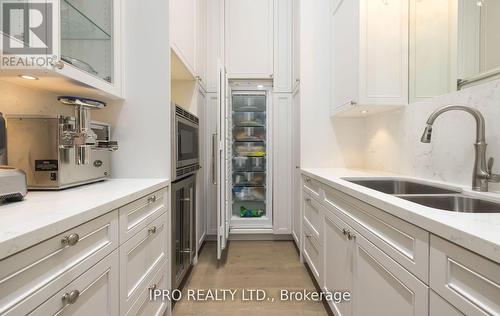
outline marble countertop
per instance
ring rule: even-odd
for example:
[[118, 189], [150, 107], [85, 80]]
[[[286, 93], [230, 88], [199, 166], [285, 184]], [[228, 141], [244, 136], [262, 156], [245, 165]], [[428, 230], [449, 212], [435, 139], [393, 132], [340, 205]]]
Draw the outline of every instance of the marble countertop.
[[453, 185], [441, 182], [381, 172], [346, 169], [302, 169], [303, 174], [383, 210], [395, 216], [422, 228], [432, 233], [488, 258], [500, 264], [500, 213], [459, 213], [439, 210], [427, 207], [404, 200], [400, 198], [357, 185], [342, 179], [352, 177], [362, 177], [402, 178], [421, 183], [433, 184], [445, 188], [461, 190], [463, 194], [473, 197], [477, 197], [496, 202], [500, 202], [500, 193], [481, 193], [473, 191], [468, 187]]
[[131, 202], [143, 196], [165, 187], [170, 183], [165, 179], [111, 179], [105, 181], [60, 191], [41, 191], [29, 192], [24, 201], [5, 204], [0, 204], [0, 259], [4, 258], [90, 220]]

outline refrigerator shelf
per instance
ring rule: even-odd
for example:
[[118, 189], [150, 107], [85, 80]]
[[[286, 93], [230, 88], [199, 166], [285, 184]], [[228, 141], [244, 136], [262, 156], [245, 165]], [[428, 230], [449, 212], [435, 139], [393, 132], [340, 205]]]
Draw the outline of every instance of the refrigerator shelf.
[[233, 171], [237, 171], [258, 172], [265, 172], [266, 170], [266, 158], [264, 157], [233, 157]]
[[265, 127], [266, 125], [266, 116], [265, 112], [234, 112], [233, 115], [233, 123], [235, 127]]
[[235, 141], [242, 142], [254, 142], [265, 141], [266, 137], [266, 130], [262, 127], [237, 127], [233, 128], [233, 136]]
[[238, 112], [266, 112], [266, 95], [233, 95], [233, 111]]
[[233, 184], [236, 186], [246, 186], [265, 187], [266, 181], [266, 173], [264, 172], [234, 172], [233, 175]]
[[262, 202], [266, 200], [266, 188], [262, 187], [233, 187], [233, 201], [262, 201]]

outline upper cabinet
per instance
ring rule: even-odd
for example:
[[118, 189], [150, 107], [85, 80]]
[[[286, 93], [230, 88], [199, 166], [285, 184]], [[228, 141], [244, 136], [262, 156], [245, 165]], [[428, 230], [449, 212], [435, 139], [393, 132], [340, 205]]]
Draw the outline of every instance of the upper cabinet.
[[408, 103], [408, 49], [409, 29], [408, 16], [409, 4], [408, 0], [389, 0], [381, 1], [364, 0], [340, 1], [333, 1], [331, 20], [332, 33], [332, 114], [349, 111], [354, 108], [361, 113], [368, 111], [367, 106], [371, 109], [382, 108], [404, 105]]
[[273, 78], [274, 70], [273, 58], [274, 60], [273, 45], [274, 39], [273, 0], [225, 0], [225, 61], [229, 78], [256, 78], [260, 79], [265, 78]]
[[292, 34], [292, 41], [293, 45], [292, 52], [292, 79], [293, 89], [295, 90], [299, 87], [300, 81], [300, 0], [293, 0], [293, 11]]
[[196, 75], [197, 43], [197, 18], [199, 15], [198, 9], [199, 0], [170, 0], [170, 23], [171, 47], [187, 68], [191, 74]]
[[[25, 81], [18, 83], [53, 91], [57, 93], [72, 93], [87, 96], [97, 97], [102, 96], [114, 99], [122, 97], [121, 66], [121, 0], [62, 0], [44, 3], [39, 3], [28, 11], [30, 18], [40, 12], [43, 23], [47, 23], [47, 31], [39, 33], [40, 29], [32, 28], [27, 32], [21, 27], [13, 27], [8, 34], [4, 32], [4, 36], [9, 36], [9, 47], [3, 47], [2, 53], [4, 57], [9, 56], [15, 59], [21, 59], [25, 56], [35, 57], [37, 61], [34, 65], [15, 67], [3, 65], [0, 73], [6, 80], [13, 81], [21, 80], [17, 76], [25, 75], [34, 76], [40, 80], [34, 80], [29, 84]], [[22, 18], [17, 17], [13, 9], [9, 17], [11, 23], [15, 24], [24, 25]]]
[[209, 0], [197, 0], [197, 49], [196, 76], [199, 82], [202, 89], [207, 90], [207, 14], [207, 7]]

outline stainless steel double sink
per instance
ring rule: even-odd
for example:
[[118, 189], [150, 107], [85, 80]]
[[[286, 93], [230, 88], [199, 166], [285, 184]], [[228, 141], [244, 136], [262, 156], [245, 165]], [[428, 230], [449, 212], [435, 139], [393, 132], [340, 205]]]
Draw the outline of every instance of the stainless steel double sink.
[[500, 203], [496, 203], [485, 200], [464, 195], [462, 191], [452, 190], [436, 186], [430, 185], [399, 179], [378, 179], [374, 178], [370, 179], [343, 178], [343, 180], [371, 189], [398, 197], [402, 199], [432, 208], [447, 211], [463, 213], [500, 213]]

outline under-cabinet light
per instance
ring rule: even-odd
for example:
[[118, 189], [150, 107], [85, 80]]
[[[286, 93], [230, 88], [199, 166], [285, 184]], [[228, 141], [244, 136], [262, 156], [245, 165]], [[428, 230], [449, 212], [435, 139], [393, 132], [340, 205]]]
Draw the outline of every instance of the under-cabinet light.
[[39, 80], [39, 78], [35, 77], [36, 76], [26, 75], [19, 75], [20, 78], [27, 80]]

